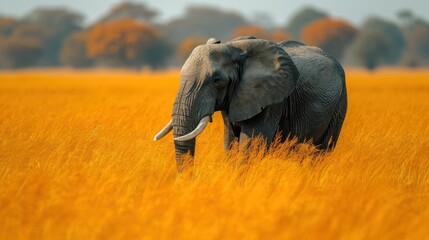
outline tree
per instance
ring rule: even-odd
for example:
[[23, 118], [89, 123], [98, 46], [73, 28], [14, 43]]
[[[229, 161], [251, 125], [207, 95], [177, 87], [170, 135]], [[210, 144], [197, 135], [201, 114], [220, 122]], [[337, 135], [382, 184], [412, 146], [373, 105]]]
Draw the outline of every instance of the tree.
[[354, 55], [360, 63], [362, 63], [366, 68], [371, 70], [375, 68], [379, 65], [386, 62], [390, 52], [393, 47], [390, 41], [387, 36], [379, 32], [372, 30], [367, 30], [360, 33], [357, 38], [355, 42], [352, 50]]
[[173, 48], [171, 44], [165, 38], [161, 37], [162, 38], [159, 38], [155, 41], [144, 51], [143, 58], [143, 62], [152, 68], [157, 69], [163, 67], [165, 67], [168, 63], [168, 61], [173, 53]]
[[35, 66], [40, 59], [42, 55], [43, 51], [42, 42], [44, 31], [40, 26], [32, 24], [19, 24], [12, 29], [11, 29], [7, 36], [0, 37], [0, 68], [19, 68], [24, 67]]
[[273, 29], [275, 26], [274, 20], [270, 14], [266, 12], [262, 12], [258, 11], [259, 12], [255, 12], [252, 17], [252, 21], [255, 25], [259, 25], [263, 27], [265, 29]]
[[81, 14], [62, 8], [38, 8], [26, 15], [22, 21], [27, 22], [38, 24], [56, 31], [66, 32], [72, 30], [74, 30], [81, 27], [83, 21], [83, 17]]
[[18, 20], [12, 18], [6, 17], [1, 17], [0, 20], [0, 37], [7, 37], [11, 36], [15, 28], [18, 26], [19, 22]]
[[60, 51], [60, 59], [62, 64], [74, 67], [85, 67], [90, 66], [92, 62], [87, 56], [88, 55], [87, 50], [87, 32], [83, 31], [79, 31], [73, 33], [66, 37]]
[[178, 54], [179, 60], [184, 63], [189, 56], [194, 48], [200, 45], [201, 45], [205, 44], [207, 40], [203, 38], [195, 37], [189, 37], [182, 42], [178, 50]]
[[295, 40], [300, 40], [301, 31], [303, 27], [316, 20], [323, 18], [328, 17], [328, 14], [317, 9], [310, 7], [305, 7], [294, 15], [293, 15], [291, 20], [287, 27], [287, 30]]
[[22, 24], [15, 28], [10, 37], [15, 39], [20, 38], [22, 38], [27, 39], [27, 38], [35, 40], [42, 44], [45, 39], [45, 37], [48, 33], [47, 34], [47, 29], [37, 24], [34, 24], [29, 23], [25, 24]]
[[411, 31], [410, 29], [406, 34], [406, 40], [407, 46], [406, 53], [403, 60], [406, 65], [410, 66], [425, 65], [429, 64], [429, 24], [426, 25], [422, 25], [418, 27], [414, 27]]
[[406, 43], [406, 48], [402, 58], [402, 64], [412, 67], [420, 65], [425, 65], [429, 64], [429, 24], [425, 20], [420, 17], [415, 15], [411, 10], [402, 10], [397, 13], [397, 15], [401, 29], [405, 37]]
[[128, 19], [132, 19], [136, 21], [143, 22], [152, 23], [155, 18], [160, 14], [155, 10], [148, 8], [145, 4], [133, 2], [122, 2], [110, 10], [105, 16], [100, 19], [99, 23], [103, 22], [107, 22], [114, 21], [126, 18]]
[[41, 54], [41, 44], [37, 40], [29, 38], [0, 38], [0, 68], [17, 68], [33, 66], [35, 65]]
[[193, 36], [197, 37], [206, 38], [214, 37], [218, 39], [225, 40], [229, 38], [236, 27], [246, 24], [246, 20], [240, 15], [234, 12], [228, 12], [216, 8], [204, 6], [194, 6], [188, 8], [183, 16], [169, 22], [163, 27], [168, 39], [172, 39], [173, 43], [178, 45], [189, 36]]
[[121, 20], [98, 24], [91, 29], [88, 35], [88, 56], [102, 65], [119, 66], [132, 66], [137, 67], [143, 65], [145, 62], [144, 55], [153, 43], [159, 39], [159, 33], [151, 26], [144, 23], [140, 23], [130, 19], [123, 19]]
[[35, 66], [42, 56], [42, 40], [46, 30], [35, 24], [26, 23], [10, 18], [0, 18], [0, 68], [17, 68]]
[[385, 64], [391, 65], [397, 63], [401, 56], [405, 46], [405, 41], [401, 31], [395, 24], [378, 18], [370, 18], [365, 22], [352, 46], [352, 52], [355, 58], [365, 66], [370, 69], [377, 67], [378, 65]]
[[[31, 12], [26, 16], [24, 17], [22, 25], [30, 25], [34, 29], [38, 29], [39, 33], [39, 40], [42, 44], [42, 55], [38, 62], [38, 65], [45, 66], [56, 66], [60, 65], [59, 54], [64, 38], [72, 32], [79, 30], [83, 21], [83, 17], [78, 13], [61, 8], [40, 8]], [[21, 27], [25, 29], [25, 26]]]
[[357, 32], [355, 28], [346, 22], [341, 20], [328, 18], [323, 18], [318, 20], [317, 20], [304, 27], [301, 33], [301, 40], [305, 43], [311, 45], [317, 46], [323, 49], [335, 58], [340, 59], [343, 55], [345, 50], [353, 40]]
[[414, 29], [414, 28], [424, 26], [428, 24], [421, 18], [415, 15], [414, 14], [411, 10], [402, 10], [398, 12], [397, 15], [401, 28], [405, 34], [406, 33]]
[[280, 42], [286, 40], [292, 40], [292, 37], [287, 33], [281, 29], [274, 29], [270, 34], [270, 35], [269, 39], [274, 42]]

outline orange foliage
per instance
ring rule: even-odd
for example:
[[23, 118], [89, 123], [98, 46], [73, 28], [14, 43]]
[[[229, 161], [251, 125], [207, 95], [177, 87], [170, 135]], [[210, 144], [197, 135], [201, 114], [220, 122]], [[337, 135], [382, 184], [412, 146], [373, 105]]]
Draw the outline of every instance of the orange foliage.
[[340, 58], [342, 55], [347, 45], [352, 41], [356, 34], [356, 29], [345, 21], [336, 19], [325, 18], [317, 20], [304, 27], [301, 33], [301, 39], [304, 43], [320, 47], [335, 57]]
[[11, 37], [15, 39], [20, 38], [29, 38], [34, 39], [39, 41], [43, 41], [44, 40], [46, 35], [47, 35], [47, 29], [43, 28], [41, 25], [35, 24], [27, 24], [19, 26], [18, 27], [14, 29], [13, 34], [12, 32]]
[[292, 37], [289, 35], [284, 31], [280, 29], [278, 29], [271, 32], [270, 37], [269, 39], [274, 42], [280, 42], [286, 40], [292, 40]]
[[195, 37], [189, 37], [183, 41], [179, 47], [178, 51], [178, 55], [180, 59], [180, 60], [184, 62], [189, 56], [194, 48], [198, 46], [199, 45], [205, 44], [205, 43], [207, 40], [203, 38]]
[[279, 42], [285, 40], [290, 40], [291, 38], [287, 33], [280, 29], [275, 30], [271, 32], [267, 31], [263, 28], [261, 26], [255, 25], [249, 25], [247, 26], [243, 26], [236, 28], [232, 34], [232, 38], [236, 38], [240, 36], [251, 36], [255, 37], [259, 39], [265, 39], [270, 40], [275, 42]]
[[64, 41], [60, 53], [60, 58], [61, 62], [65, 65], [80, 67], [87, 66], [90, 64], [90, 60], [87, 57], [87, 32], [83, 31], [76, 31], [68, 36]]
[[38, 59], [41, 55], [41, 47], [40, 43], [37, 39], [29, 38], [0, 38], [0, 68], [13, 68], [26, 67], [30, 66], [35, 65]]
[[141, 60], [143, 53], [151, 44], [157, 40], [158, 36], [156, 29], [149, 25], [144, 23], [140, 23], [130, 19], [124, 19], [120, 20], [99, 24], [92, 28], [88, 36], [88, 55], [90, 58], [97, 59], [107, 58], [119, 61], [124, 61], [130, 63], [137, 63]]
[[12, 18], [0, 18], [0, 36], [10, 36], [14, 29], [18, 23], [18, 21]]

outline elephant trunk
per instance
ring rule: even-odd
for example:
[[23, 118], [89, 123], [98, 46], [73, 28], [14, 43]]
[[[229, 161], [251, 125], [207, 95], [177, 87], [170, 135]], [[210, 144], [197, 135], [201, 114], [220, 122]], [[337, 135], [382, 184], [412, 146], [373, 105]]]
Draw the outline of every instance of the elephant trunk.
[[[193, 165], [193, 159], [195, 151], [195, 144], [196, 140], [194, 139], [190, 139], [192, 140], [184, 141], [174, 141], [175, 148], [176, 162], [177, 168], [179, 172], [181, 172], [189, 166]], [[176, 137], [181, 136], [189, 132], [189, 128], [182, 126], [175, 126], [174, 128], [173, 126], [174, 136]]]
[[181, 85], [173, 107], [172, 124], [174, 139], [177, 169], [182, 172], [188, 165], [193, 165], [193, 159], [195, 150], [196, 138], [204, 129], [211, 120], [211, 115], [214, 113], [216, 100], [215, 94], [206, 90], [199, 91], [200, 86], [196, 86], [185, 81], [183, 81]]
[[[192, 107], [190, 103], [192, 100], [185, 98], [179, 94], [175, 102], [173, 109], [172, 122], [174, 139], [186, 135], [195, 129], [198, 123], [197, 114], [195, 114], [195, 111], [192, 111]], [[176, 161], [177, 167], [179, 172], [183, 171], [187, 166], [193, 165], [193, 158], [195, 150], [195, 138], [185, 141], [174, 141], [176, 157]]]

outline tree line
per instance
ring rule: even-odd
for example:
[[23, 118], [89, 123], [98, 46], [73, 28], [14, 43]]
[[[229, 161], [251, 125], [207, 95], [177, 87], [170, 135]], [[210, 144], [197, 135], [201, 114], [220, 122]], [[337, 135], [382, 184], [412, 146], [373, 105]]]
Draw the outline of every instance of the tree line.
[[289, 22], [283, 26], [276, 26], [267, 14], [258, 13], [251, 19], [245, 18], [239, 13], [206, 6], [189, 6], [184, 15], [161, 24], [157, 19], [160, 13], [144, 4], [132, 2], [124, 2], [115, 6], [97, 21], [88, 26], [83, 25], [84, 19], [83, 14], [64, 8], [38, 8], [21, 18], [1, 16], [0, 21], [0, 69], [9, 69], [29, 67], [55, 67], [59, 66], [86, 67], [102, 66], [107, 67], [129, 67], [134, 68], [149, 67], [154, 69], [173, 66], [180, 66], [186, 59], [194, 47], [203, 43], [212, 36], [223, 41], [240, 36], [250, 35], [274, 41], [293, 40], [320, 47], [346, 65], [361, 66], [371, 69], [381, 66], [406, 66], [410, 67], [429, 66], [429, 22], [407, 10], [399, 11], [395, 20], [382, 19], [376, 16], [368, 17], [361, 26], [354, 26], [345, 20], [336, 18], [319, 9], [311, 7], [305, 7], [294, 14]]

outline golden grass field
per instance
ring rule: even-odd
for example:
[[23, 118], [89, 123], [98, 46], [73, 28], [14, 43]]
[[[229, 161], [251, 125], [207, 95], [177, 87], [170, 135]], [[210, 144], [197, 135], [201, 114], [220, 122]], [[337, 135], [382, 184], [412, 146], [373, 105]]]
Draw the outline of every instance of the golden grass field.
[[251, 152], [252, 163], [246, 167], [238, 166], [240, 154], [227, 156], [223, 151], [223, 126], [221, 116], [216, 114], [213, 121], [198, 139], [193, 174], [177, 175], [171, 134], [156, 143], [152, 139], [155, 133], [169, 121], [172, 106], [179, 80], [177, 71], [159, 72], [143, 72], [100, 70], [32, 70], [0, 73], [0, 239], [285, 239], [429, 239], [429, 70], [405, 70], [385, 69], [374, 72], [359, 70], [346, 70], [349, 100], [348, 111], [338, 145], [334, 152], [325, 155], [314, 153], [310, 145], [302, 145], [296, 150], [290, 151], [284, 146], [279, 146], [265, 155], [256, 151]]

